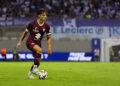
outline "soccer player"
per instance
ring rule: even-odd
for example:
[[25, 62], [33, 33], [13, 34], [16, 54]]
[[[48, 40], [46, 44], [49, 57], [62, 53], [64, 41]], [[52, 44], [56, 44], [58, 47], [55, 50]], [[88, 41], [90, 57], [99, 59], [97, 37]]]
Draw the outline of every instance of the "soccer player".
[[49, 24], [46, 23], [46, 19], [47, 15], [46, 14], [46, 10], [44, 9], [40, 9], [37, 11], [38, 17], [38, 19], [34, 21], [33, 21], [30, 23], [28, 25], [24, 32], [22, 34], [19, 41], [16, 46], [16, 48], [20, 48], [19, 47], [21, 44], [27, 33], [29, 32], [30, 34], [26, 42], [26, 44], [27, 48], [33, 52], [34, 59], [34, 63], [31, 68], [28, 74], [28, 78], [33, 79], [34, 79], [34, 76], [33, 78], [32, 73], [37, 75], [39, 64], [40, 66], [41, 56], [42, 50], [41, 45], [41, 41], [45, 32], [47, 34], [47, 38], [48, 52], [47, 52], [49, 56], [52, 52], [51, 51], [51, 37], [50, 28]]

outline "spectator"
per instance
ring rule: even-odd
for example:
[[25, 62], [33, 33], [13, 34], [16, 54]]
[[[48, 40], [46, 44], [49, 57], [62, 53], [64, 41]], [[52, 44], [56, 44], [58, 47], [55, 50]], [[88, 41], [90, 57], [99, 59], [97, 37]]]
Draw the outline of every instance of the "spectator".
[[6, 55], [7, 51], [4, 47], [2, 50], [1, 48], [1, 52], [3, 59], [3, 61], [6, 61]]
[[53, 18], [63, 18], [63, 16], [67, 14], [68, 17], [76, 18], [89, 18], [85, 16], [88, 16], [92, 18], [96, 18], [113, 19], [120, 18], [120, 0], [0, 0], [0, 16], [7, 17], [7, 16], [12, 17], [23, 17], [21, 18], [30, 17], [34, 17], [37, 15], [35, 14], [37, 9], [43, 7], [41, 8], [46, 8], [48, 11], [48, 16]]
[[13, 59], [14, 61], [18, 61], [19, 59], [19, 57], [18, 52], [16, 48], [14, 48], [13, 51]]

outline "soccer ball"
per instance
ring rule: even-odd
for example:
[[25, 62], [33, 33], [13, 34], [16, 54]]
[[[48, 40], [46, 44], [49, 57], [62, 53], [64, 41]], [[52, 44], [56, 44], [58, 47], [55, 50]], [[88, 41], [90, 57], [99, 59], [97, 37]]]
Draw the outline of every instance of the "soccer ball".
[[48, 75], [46, 71], [44, 70], [40, 70], [38, 73], [39, 80], [40, 79], [46, 79]]

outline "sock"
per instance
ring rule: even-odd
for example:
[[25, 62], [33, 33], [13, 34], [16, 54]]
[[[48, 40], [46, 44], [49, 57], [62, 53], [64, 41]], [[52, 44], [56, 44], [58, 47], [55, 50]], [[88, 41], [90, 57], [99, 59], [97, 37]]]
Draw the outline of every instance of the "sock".
[[40, 64], [40, 62], [41, 54], [35, 53], [33, 54], [34, 58], [34, 64], [31, 68], [31, 72], [37, 75], [39, 74], [36, 72], [38, 72], [38, 68]]
[[34, 53], [34, 65], [38, 65], [39, 66], [40, 65], [41, 55], [42, 54]]
[[30, 70], [28, 73], [28, 76], [31, 76], [32, 74], [32, 72]]
[[37, 71], [38, 73], [38, 69], [37, 65], [33, 65], [32, 71], [30, 71], [36, 75], [38, 75]]

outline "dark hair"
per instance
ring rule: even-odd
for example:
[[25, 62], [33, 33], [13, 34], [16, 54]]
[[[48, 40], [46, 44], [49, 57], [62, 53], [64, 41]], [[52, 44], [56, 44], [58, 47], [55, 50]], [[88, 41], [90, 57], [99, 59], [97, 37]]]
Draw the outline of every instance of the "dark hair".
[[37, 14], [39, 15], [47, 11], [46, 10], [46, 9], [41, 8], [37, 10]]

